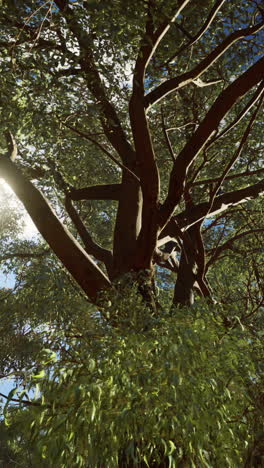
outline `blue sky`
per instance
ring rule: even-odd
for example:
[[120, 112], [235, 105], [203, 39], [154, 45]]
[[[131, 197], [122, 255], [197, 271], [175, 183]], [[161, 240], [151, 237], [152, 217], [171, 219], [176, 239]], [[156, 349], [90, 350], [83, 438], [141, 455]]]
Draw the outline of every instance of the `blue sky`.
[[15, 281], [15, 277], [13, 273], [8, 274], [4, 274], [0, 269], [0, 289], [3, 288], [10, 288], [14, 287]]

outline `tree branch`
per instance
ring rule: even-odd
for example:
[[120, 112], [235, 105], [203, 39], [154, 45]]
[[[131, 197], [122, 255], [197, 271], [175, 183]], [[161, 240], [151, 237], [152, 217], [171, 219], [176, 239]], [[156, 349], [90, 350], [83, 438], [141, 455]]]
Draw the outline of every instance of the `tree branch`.
[[73, 223], [76, 228], [79, 235], [83, 242], [86, 251], [89, 255], [93, 255], [96, 259], [104, 263], [106, 267], [108, 272], [112, 270], [113, 264], [113, 258], [112, 253], [108, 250], [103, 248], [96, 243], [92, 238], [81, 219], [73, 205], [70, 198], [66, 195], [65, 202], [65, 207], [68, 214]]
[[[261, 174], [262, 173], [264, 172], [264, 168], [262, 169], [263, 168], [252, 171], [247, 171], [249, 170], [240, 173], [234, 174], [229, 175], [225, 177], [225, 180], [232, 180], [237, 178]], [[220, 177], [216, 177], [216, 178], [207, 179], [195, 181], [191, 184], [192, 188], [193, 186], [202, 185], [209, 185], [213, 183], [218, 182], [220, 179]]]
[[148, 4], [148, 9], [145, 30], [142, 36], [141, 42], [136, 61], [133, 77], [133, 86], [132, 95], [129, 104], [129, 111], [130, 119], [140, 176], [140, 180], [143, 198], [142, 219], [141, 231], [138, 240], [138, 255], [137, 262], [141, 264], [136, 267], [141, 269], [150, 268], [153, 253], [156, 247], [157, 235], [157, 227], [158, 201], [160, 185], [159, 174], [155, 158], [155, 155], [144, 106], [144, 84], [146, 68], [158, 45], [169, 28], [171, 23], [190, 0], [181, 1], [181, 5], [171, 21], [167, 20], [160, 25], [154, 32], [153, 15], [152, 17], [154, 3], [150, 0]]
[[164, 252], [157, 248], [156, 248], [153, 259], [154, 263], [160, 266], [160, 267], [168, 269], [173, 272], [176, 273], [178, 272], [179, 264], [179, 263], [174, 252], [168, 253]]
[[197, 227], [198, 226], [194, 225], [189, 228], [183, 233], [183, 240], [182, 247], [179, 264], [179, 268], [177, 278], [175, 283], [174, 290], [173, 304], [177, 306], [192, 305], [194, 300], [194, 285], [196, 280], [197, 274], [197, 268], [196, 247]]
[[148, 7], [148, 15], [147, 17], [145, 33], [142, 38], [141, 45], [139, 52], [135, 69], [138, 75], [139, 69], [141, 74], [144, 74], [150, 60], [154, 54], [158, 46], [165, 35], [168, 31], [171, 25], [176, 19], [180, 14], [185, 7], [191, 0], [181, 0], [179, 7], [175, 13], [172, 18], [168, 19], [161, 23], [155, 31], [154, 30], [153, 20], [152, 15], [153, 2], [149, 0]]
[[121, 184], [107, 184], [105, 185], [99, 185], [87, 187], [79, 189], [73, 188], [69, 191], [68, 195], [70, 199], [75, 201], [86, 200], [119, 200], [120, 196]]
[[258, 32], [264, 27], [264, 20], [262, 22], [256, 25], [239, 30], [236, 31], [231, 34], [219, 45], [204, 59], [195, 67], [191, 70], [181, 75], [170, 79], [164, 82], [145, 96], [145, 106], [147, 110], [152, 105], [164, 98], [165, 96], [174, 91], [185, 86], [194, 81], [198, 78], [206, 71], [236, 42], [240, 39]]
[[217, 0], [215, 4], [211, 10], [203, 26], [202, 27], [195, 36], [191, 37], [190, 41], [186, 44], [185, 44], [166, 61], [165, 65], [169, 65], [177, 56], [183, 52], [188, 48], [194, 45], [203, 35], [209, 28], [215, 17], [222, 6], [225, 2], [227, 0]]
[[[216, 197], [211, 208], [210, 214], [207, 215], [207, 216], [211, 217], [222, 212], [231, 206], [244, 203], [248, 201], [264, 194], [264, 180], [248, 187], [223, 194]], [[208, 212], [209, 204], [211, 202], [203, 202], [191, 208], [185, 210], [174, 217], [180, 227], [185, 229], [197, 222], [201, 220], [205, 217]], [[170, 235], [173, 237], [174, 230], [172, 230], [173, 222], [169, 222], [167, 226], [162, 233], [162, 238], [166, 235]], [[166, 229], [170, 224], [171, 228]]]
[[71, 76], [76, 76], [81, 74], [82, 72], [81, 68], [70, 67], [66, 69], [63, 69], [55, 71], [50, 71], [52, 75], [56, 77]]
[[264, 56], [228, 86], [218, 97], [200, 125], [178, 156], [175, 163], [170, 176], [168, 195], [160, 211], [160, 225], [163, 227], [169, 219], [180, 200], [184, 189], [184, 184], [188, 167], [198, 155], [212, 134], [217, 128], [223, 118], [237, 101], [240, 98], [263, 79], [264, 75]]
[[149, 0], [145, 30], [142, 36], [141, 42], [136, 61], [133, 77], [133, 87], [132, 94], [129, 105], [129, 113], [135, 148], [137, 161], [139, 168], [141, 186], [143, 199], [142, 216], [142, 224], [140, 234], [138, 238], [138, 254], [135, 267], [139, 269], [147, 269], [151, 268], [152, 257], [156, 246], [158, 225], [157, 221], [158, 215], [158, 202], [160, 186], [159, 171], [156, 163], [154, 150], [147, 120], [144, 104], [144, 97], [145, 91], [144, 87], [145, 73], [149, 62], [160, 42], [170, 27], [171, 23], [173, 22], [190, 0], [182, 0], [179, 7], [174, 15], [172, 19], [166, 19], [154, 32], [153, 15], [153, 1]]
[[85, 75], [86, 82], [90, 91], [96, 99], [102, 113], [101, 123], [108, 140], [119, 154], [124, 164], [128, 165], [133, 163], [135, 155], [133, 149], [127, 139], [114, 106], [108, 99], [105, 88], [102, 81], [97, 67], [94, 60], [92, 49], [92, 38], [90, 34], [82, 28], [74, 16], [73, 10], [73, 6], [70, 8], [68, 3], [63, 0], [55, 0], [56, 5], [60, 10], [67, 23], [70, 30], [76, 38], [79, 44], [81, 50], [80, 59], [80, 66]]
[[242, 204], [248, 201], [264, 194], [264, 179], [254, 185], [217, 196], [215, 199], [209, 215], [207, 215], [209, 206], [209, 202], [203, 202], [193, 206], [172, 217], [168, 223], [160, 233], [158, 241], [158, 245], [162, 245], [166, 242], [168, 238], [177, 238], [179, 234], [178, 230], [185, 230], [194, 224], [203, 220], [207, 217], [212, 217], [226, 210], [231, 206], [235, 206], [239, 204]]
[[169, 150], [170, 155], [173, 161], [174, 163], [176, 159], [172, 147], [169, 137], [168, 133], [168, 129], [166, 129], [164, 116], [163, 107], [161, 107], [161, 111], [162, 127], [163, 132], [167, 146]]
[[87, 254], [66, 228], [59, 220], [57, 216], [53, 211], [45, 197], [41, 193], [21, 172], [7, 157], [3, 156], [0, 159], [0, 173], [13, 190], [25, 207], [39, 231], [54, 252], [74, 278], [92, 302], [96, 302], [99, 291], [110, 286], [109, 280], [100, 269]]
[[100, 143], [88, 134], [68, 124], [64, 123], [62, 124], [80, 136], [93, 143], [94, 144], [116, 164], [123, 170], [129, 172], [139, 183], [139, 179], [134, 172], [129, 169], [128, 167], [123, 164], [114, 156]]
[[4, 255], [0, 256], [0, 262], [7, 260], [9, 260], [13, 258], [28, 259], [36, 258], [40, 258], [50, 253], [50, 249], [45, 249], [41, 252], [17, 252]]
[[8, 149], [8, 151], [9, 159], [13, 162], [14, 162], [17, 156], [18, 151], [17, 149], [17, 145], [14, 137], [10, 130], [7, 130], [5, 133], [5, 137]]
[[242, 111], [238, 114], [237, 118], [232, 121], [224, 130], [210, 140], [206, 146], [206, 149], [208, 149], [219, 139], [225, 135], [230, 131], [245, 117], [252, 107], [257, 101], [262, 94], [264, 90], [264, 81], [262, 81], [256, 92]]
[[[210, 196], [210, 205], [208, 211], [208, 215], [210, 212], [215, 198], [228, 173], [241, 155], [244, 146], [247, 140], [258, 113], [259, 110], [262, 104], [263, 98], [263, 91], [259, 101], [259, 102], [253, 114], [252, 115], [240, 142], [238, 147], [233, 156], [227, 165], [218, 181], [217, 182]], [[264, 89], [263, 87], [262, 92]]]
[[[26, 406], [35, 406], [39, 407], [42, 406], [41, 402], [38, 403], [30, 400], [24, 400], [13, 398], [9, 398], [9, 396], [2, 393], [0, 393], [0, 396], [10, 401], [15, 402], [20, 404], [22, 403]], [[50, 407], [50, 405], [45, 405], [46, 407]]]
[[244, 237], [257, 232], [263, 232], [264, 228], [256, 228], [241, 233], [236, 235], [230, 239], [228, 240], [220, 246], [214, 249], [212, 249], [211, 253], [211, 257], [207, 263], [206, 267], [206, 271], [210, 267], [212, 263], [214, 263], [222, 252], [227, 249], [231, 249], [232, 251], [232, 244], [236, 241]]

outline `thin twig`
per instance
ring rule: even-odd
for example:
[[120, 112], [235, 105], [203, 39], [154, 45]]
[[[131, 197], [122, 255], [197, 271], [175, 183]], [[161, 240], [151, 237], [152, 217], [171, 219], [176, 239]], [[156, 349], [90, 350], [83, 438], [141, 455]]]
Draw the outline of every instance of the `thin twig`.
[[139, 178], [136, 176], [137, 175], [126, 166], [117, 160], [105, 147], [92, 137], [84, 132], [64, 122], [61, 122], [62, 124], [80, 136], [91, 142], [100, 148], [102, 152], [103, 152], [114, 162], [118, 165], [121, 169], [126, 171], [131, 175], [139, 182], [140, 182]]
[[[22, 400], [14, 398], [8, 398], [8, 396], [2, 393], [0, 393], [0, 396], [10, 401], [18, 403], [22, 403], [27, 406], [42, 406], [43, 408], [43, 405], [39, 403], [30, 401], [28, 400]], [[44, 405], [47, 407], [51, 407], [51, 405]]]
[[[225, 177], [225, 180], [230, 180], [235, 179], [241, 177], [256, 175], [264, 172], [264, 168], [262, 169], [263, 168], [252, 171], [245, 171], [240, 173], [234, 174], [229, 175]], [[215, 178], [200, 180], [192, 182], [192, 186], [201, 185], [206, 185], [214, 183], [219, 181], [221, 177], [217, 177]]]

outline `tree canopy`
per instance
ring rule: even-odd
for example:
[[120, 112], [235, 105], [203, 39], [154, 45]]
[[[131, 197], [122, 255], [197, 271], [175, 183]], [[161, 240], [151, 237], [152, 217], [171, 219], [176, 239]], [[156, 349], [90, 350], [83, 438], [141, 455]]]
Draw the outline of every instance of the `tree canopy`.
[[[3, 132], [11, 132], [8, 152], [18, 146], [18, 164], [12, 164], [6, 157], [1, 158], [1, 173], [24, 205], [45, 240], [91, 301], [96, 302], [99, 291], [110, 287], [114, 280], [126, 273], [144, 271], [152, 280], [156, 264], [177, 274], [173, 301], [175, 305], [191, 303], [194, 289], [204, 296], [212, 296], [208, 276], [220, 254], [237, 244], [237, 235], [253, 238], [261, 234], [257, 214], [249, 228], [241, 213], [255, 212], [248, 200], [257, 198], [263, 191], [260, 132], [260, 110], [263, 93], [263, 61], [262, 57], [263, 19], [262, 8], [253, 2], [190, 2], [138, 2], [137, 7], [115, 0], [106, 5], [102, 2], [13, 2], [6, 3], [2, 10], [2, 67], [4, 75], [1, 99], [4, 110], [2, 121]], [[86, 220], [90, 207], [93, 212], [93, 222]], [[3, 140], [3, 149], [7, 149], [8, 135]], [[74, 241], [69, 231], [77, 235]]]
[[[69, 447], [58, 463], [67, 463], [68, 451], [74, 453], [70, 466], [100, 466], [100, 452], [105, 464], [124, 466], [143, 462], [142, 466], [242, 466], [257, 466], [261, 457], [263, 416], [260, 410], [262, 369], [260, 365], [264, 287], [263, 282], [263, 146], [262, 139], [264, 78], [263, 38], [264, 16], [261, 1], [189, 0], [88, 1], [70, 0], [3, 1], [0, 15], [1, 91], [0, 175], [10, 187], [37, 227], [41, 236], [30, 239], [21, 237], [21, 215], [8, 200], [7, 192], [1, 188], [2, 210], [0, 224], [0, 256], [2, 271], [14, 274], [15, 288], [1, 288], [1, 376], [15, 375], [19, 382], [34, 389], [39, 381], [41, 395], [30, 406], [28, 393], [16, 398], [24, 409], [13, 412], [23, 429], [25, 418], [35, 438], [44, 434], [58, 446], [55, 451], [41, 438], [37, 458], [27, 463], [43, 463], [65, 444]], [[167, 422], [184, 392], [190, 399], [190, 416], [184, 419], [185, 399], [178, 408], [181, 415], [173, 427]], [[91, 426], [93, 436], [105, 441], [104, 451], [91, 453], [85, 445]], [[141, 383], [146, 372], [150, 383], [159, 376], [152, 392]], [[149, 368], [138, 372], [141, 353], [149, 363]], [[217, 420], [224, 428], [221, 441], [212, 424]], [[109, 434], [98, 429], [106, 414]], [[157, 404], [162, 387], [169, 389], [161, 405]], [[43, 348], [47, 349], [55, 359], [43, 358]], [[199, 437], [191, 436], [190, 425], [197, 428]], [[83, 433], [79, 445], [71, 433]], [[139, 424], [144, 425], [145, 432], [137, 436]], [[89, 400], [89, 413], [80, 410]], [[29, 431], [23, 434], [28, 448]], [[210, 454], [209, 444], [214, 444], [216, 450]], [[253, 424], [252, 414], [257, 415], [257, 426]], [[153, 404], [153, 414], [144, 419]], [[58, 404], [64, 389], [66, 398]], [[188, 376], [185, 387], [179, 383]], [[224, 447], [230, 452], [225, 460]], [[83, 420], [90, 421], [82, 430]], [[91, 370], [84, 378], [84, 368]], [[45, 377], [40, 373], [47, 366]], [[129, 402], [124, 406], [125, 393]]]

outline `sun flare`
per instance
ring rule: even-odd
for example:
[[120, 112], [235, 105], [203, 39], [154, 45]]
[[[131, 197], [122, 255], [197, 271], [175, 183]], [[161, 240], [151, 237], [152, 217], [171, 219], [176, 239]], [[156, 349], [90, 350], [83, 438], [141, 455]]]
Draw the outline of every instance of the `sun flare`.
[[34, 237], [39, 233], [35, 225], [26, 211], [23, 205], [17, 198], [9, 186], [6, 182], [0, 179], [0, 210], [4, 209], [8, 207], [21, 214], [20, 220], [21, 228], [21, 232], [20, 237], [30, 239]]

